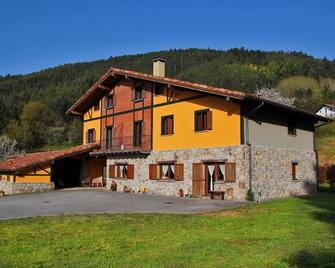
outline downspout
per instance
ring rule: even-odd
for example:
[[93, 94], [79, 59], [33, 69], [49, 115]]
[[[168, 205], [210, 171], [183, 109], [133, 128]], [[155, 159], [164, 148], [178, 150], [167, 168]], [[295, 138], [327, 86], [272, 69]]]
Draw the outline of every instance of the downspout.
[[253, 114], [263, 106], [264, 106], [264, 102], [263, 100], [261, 104], [260, 104], [249, 113], [246, 113], [246, 143], [248, 147], [248, 154], [249, 168], [248, 172], [249, 178], [249, 189], [252, 193], [252, 148], [250, 143], [249, 132], [249, 117]]

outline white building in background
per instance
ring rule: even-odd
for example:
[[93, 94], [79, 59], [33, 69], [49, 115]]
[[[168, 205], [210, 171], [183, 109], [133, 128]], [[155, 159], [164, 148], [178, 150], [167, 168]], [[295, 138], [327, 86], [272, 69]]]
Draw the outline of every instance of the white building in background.
[[335, 105], [331, 104], [325, 104], [317, 110], [316, 114], [322, 116], [329, 118], [335, 118]]

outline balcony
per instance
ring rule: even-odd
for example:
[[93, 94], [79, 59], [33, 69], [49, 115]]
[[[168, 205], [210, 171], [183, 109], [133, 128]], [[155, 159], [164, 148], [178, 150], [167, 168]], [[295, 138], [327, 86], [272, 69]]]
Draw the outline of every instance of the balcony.
[[128, 154], [146, 154], [150, 153], [151, 149], [151, 135], [143, 135], [138, 138], [134, 139], [134, 137], [130, 136], [108, 139], [101, 139], [101, 149], [97, 150], [90, 153], [92, 155], [107, 155], [111, 154], [115, 155]]

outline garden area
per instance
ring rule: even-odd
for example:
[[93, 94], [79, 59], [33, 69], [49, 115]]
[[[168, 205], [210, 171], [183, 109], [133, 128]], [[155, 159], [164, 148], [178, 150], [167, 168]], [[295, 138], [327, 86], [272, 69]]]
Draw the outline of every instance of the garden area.
[[335, 267], [335, 193], [325, 192], [312, 197], [297, 198], [298, 197], [255, 204], [236, 209], [206, 214], [194, 215], [145, 214], [83, 215], [67, 215], [55, 217], [42, 217], [4, 221], [0, 221], [0, 267], [99, 267], [103, 266], [114, 267]]

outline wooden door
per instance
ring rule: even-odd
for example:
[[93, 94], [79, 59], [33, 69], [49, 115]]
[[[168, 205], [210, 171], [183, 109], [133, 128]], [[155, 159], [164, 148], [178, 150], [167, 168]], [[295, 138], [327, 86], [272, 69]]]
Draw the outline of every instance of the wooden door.
[[194, 163], [192, 169], [192, 191], [194, 195], [203, 196], [207, 195], [206, 194], [206, 181], [204, 171], [204, 165], [201, 163]]

